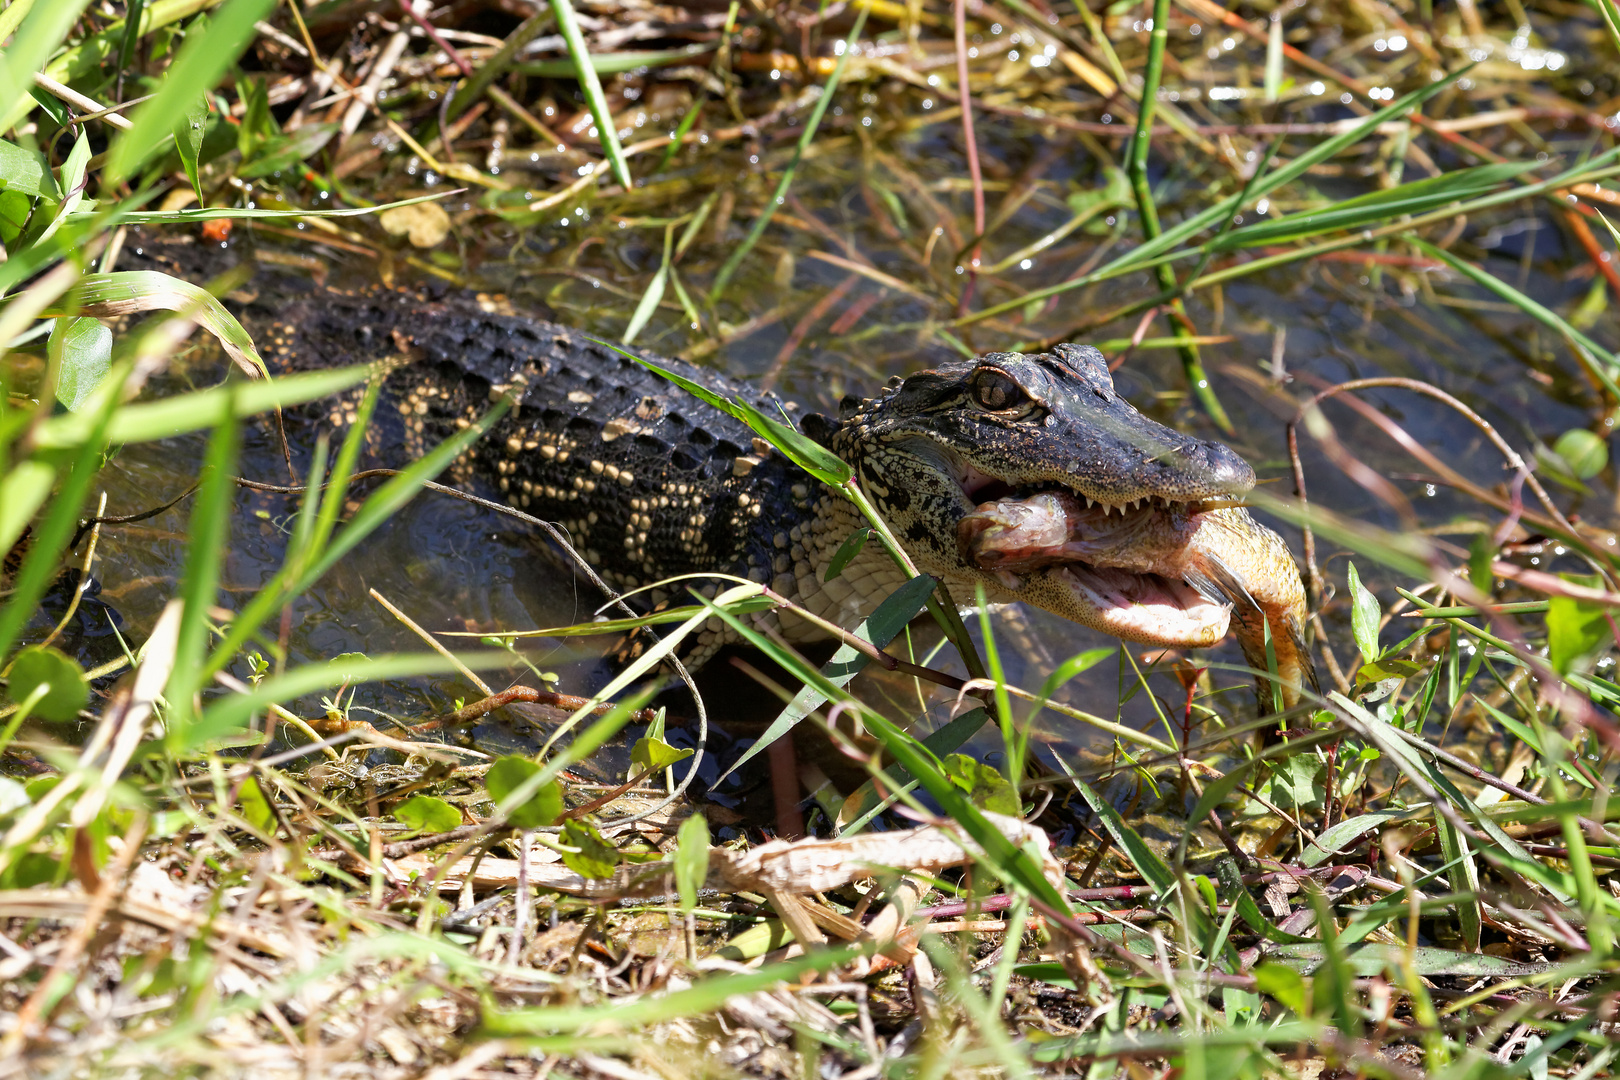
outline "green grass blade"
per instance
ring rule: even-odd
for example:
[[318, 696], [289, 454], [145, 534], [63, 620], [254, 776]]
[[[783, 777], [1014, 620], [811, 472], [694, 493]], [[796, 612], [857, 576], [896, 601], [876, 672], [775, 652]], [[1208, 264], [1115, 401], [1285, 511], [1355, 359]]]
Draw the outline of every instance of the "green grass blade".
[[[1022, 885], [1030, 894], [1064, 914], [1071, 913], [1067, 900], [1043, 875], [1037, 862], [1029, 852], [1016, 846], [980, 812], [945, 774], [937, 756], [915, 738], [874, 711], [858, 704], [863, 722], [900, 766], [909, 772], [941, 807], [981, 848], [993, 871]], [[709, 600], [699, 597], [703, 605], [733, 628], [739, 635], [793, 673], [795, 677], [830, 700], [842, 697], [841, 691], [797, 654], [786, 651], [753, 628]]]
[[1484, 165], [1420, 180], [1334, 204], [1319, 211], [1310, 211], [1248, 225], [1210, 243], [1208, 249], [1217, 253], [1248, 246], [1289, 242], [1328, 231], [1355, 229], [1386, 222], [1402, 216], [1423, 213], [1487, 192], [1540, 165], [1534, 161]]
[[235, 416], [234, 402], [227, 398], [221, 405], [218, 421], [204, 463], [203, 479], [192, 508], [187, 535], [188, 552], [180, 591], [183, 603], [174, 664], [165, 693], [169, 705], [167, 739], [171, 749], [190, 743], [187, 732], [195, 716], [194, 698], [203, 688], [202, 676], [211, 624], [210, 609], [217, 603], [220, 571], [224, 562], [235, 505], [234, 475], [240, 446], [240, 425]]
[[194, 724], [178, 735], [171, 746], [172, 753], [187, 753], [244, 727], [255, 714], [273, 703], [291, 702], [304, 695], [344, 684], [352, 684], [459, 672], [461, 665], [472, 670], [502, 670], [512, 665], [512, 656], [504, 650], [463, 654], [453, 660], [436, 653], [389, 654], [373, 657], [347, 653], [326, 663], [306, 664], [279, 676], [268, 678], [246, 693], [232, 693], [210, 704]]
[[801, 160], [811, 144], [842, 77], [855, 42], [859, 37], [870, 9], [862, 6], [851, 30], [844, 40], [844, 47], [806, 123], [789, 166], [784, 171], [773, 194], [743, 240], [722, 265], [711, 286], [706, 305], [712, 310], [719, 302], [737, 269], [758, 242], [774, 215], [775, 208], [782, 204]]
[[[358, 366], [254, 381], [234, 390], [223, 386], [151, 402], [126, 405], [118, 409], [105, 433], [109, 443], [123, 444], [167, 438], [207, 427], [221, 415], [219, 402], [232, 397], [237, 419], [329, 396], [362, 381], [372, 369]], [[69, 449], [85, 445], [94, 439], [96, 422], [83, 412], [52, 416], [37, 428], [33, 444], [40, 450]], [[111, 373], [92, 397], [92, 403], [114, 397], [123, 380]]]
[[213, 88], [256, 36], [255, 24], [265, 18], [275, 6], [275, 0], [227, 0], [212, 18], [204, 31], [190, 33], [160, 84], [155, 97], [135, 109], [131, 117], [132, 127], [117, 138], [109, 151], [102, 182], [109, 188], [132, 176], [141, 165], [166, 142], [196, 100]]
[[598, 136], [605, 155], [611, 164], [615, 177], [627, 191], [632, 187], [632, 180], [618, 138], [617, 132], [594, 66], [570, 0], [550, 0], [552, 11], [571, 58], [573, 70], [598, 129]]
[[86, 5], [86, 0], [43, 0], [23, 9], [22, 19], [8, 45], [0, 53], [0, 132], [7, 131], [25, 117], [35, 104], [30, 94], [36, 73], [42, 70], [49, 57], [61, 45]]
[[421, 483], [437, 476], [510, 408], [510, 398], [504, 399], [478, 421], [449, 438], [383, 484], [361, 506], [342, 531], [320, 549], [318, 556], [302, 567], [296, 576], [278, 577], [279, 589], [264, 588], [232, 625], [206, 667], [208, 676], [223, 668], [257, 627], [286, 601], [314, 583], [355, 546], [387, 522], [419, 493]]
[[[79, 512], [92, 482], [100, 472], [102, 453], [118, 402], [116, 395], [105, 394], [97, 398], [94, 410], [84, 415], [88, 429], [84, 444], [65, 462], [66, 474], [56, 491], [44, 520], [36, 524], [32, 543], [10, 592], [0, 610], [0, 664], [6, 658], [55, 577], [58, 559], [77, 528]], [[113, 365], [107, 382], [120, 386], [129, 373], [129, 360]]]
[[1444, 262], [1455, 271], [1510, 303], [1526, 314], [1577, 344], [1604, 366], [1594, 366], [1594, 371], [1612, 393], [1620, 397], [1620, 388], [1614, 381], [1614, 369], [1620, 369], [1620, 359], [1559, 315], [1507, 283], [1440, 248], [1414, 237], [1412, 243], [1427, 255]]
[[1432, 98], [1471, 70], [1471, 66], [1450, 74], [1445, 78], [1399, 99], [1365, 118], [1352, 129], [1324, 141], [1266, 176], [1251, 187], [1187, 219], [1093, 272], [1073, 280], [1026, 293], [1014, 299], [958, 318], [948, 325], [958, 326], [976, 322], [1022, 308], [1029, 303], [1076, 289], [1122, 274], [1179, 247], [1186, 241], [1241, 210], [1245, 199], [1257, 199], [1303, 175], [1309, 168], [1328, 159], [1372, 133], [1382, 124], [1400, 118]]
[[[934, 587], [933, 578], [921, 576], [911, 579], [895, 589], [852, 633], [882, 650], [925, 607]], [[828, 699], [809, 684], [803, 686], [766, 729], [711, 787], [716, 786], [776, 740], [784, 735]], [[826, 683], [841, 690], [871, 661], [867, 654], [844, 643], [821, 670]]]

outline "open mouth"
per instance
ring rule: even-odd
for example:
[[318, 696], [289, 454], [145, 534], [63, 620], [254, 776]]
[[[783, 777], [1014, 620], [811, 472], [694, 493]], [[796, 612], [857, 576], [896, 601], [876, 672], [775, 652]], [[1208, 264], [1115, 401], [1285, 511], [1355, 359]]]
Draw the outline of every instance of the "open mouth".
[[1058, 484], [1017, 491], [999, 480], [966, 489], [979, 505], [958, 523], [958, 547], [964, 563], [985, 572], [1013, 594], [1124, 639], [1168, 647], [1190, 648], [1212, 645], [1227, 633], [1232, 603], [1200, 569], [1195, 537], [1211, 504], [1142, 497], [1125, 504], [1101, 502]]

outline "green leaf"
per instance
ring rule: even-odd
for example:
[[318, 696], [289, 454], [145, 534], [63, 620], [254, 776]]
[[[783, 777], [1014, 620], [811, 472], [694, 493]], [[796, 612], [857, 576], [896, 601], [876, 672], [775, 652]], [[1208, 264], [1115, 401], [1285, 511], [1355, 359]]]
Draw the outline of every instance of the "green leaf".
[[1280, 963], [1261, 963], [1254, 971], [1256, 986], [1260, 992], [1267, 994], [1298, 1015], [1305, 1017], [1310, 1015], [1304, 979], [1297, 971]]
[[177, 151], [184, 171], [197, 196], [199, 203], [205, 201], [200, 181], [200, 158], [210, 114], [208, 94], [204, 93], [193, 100], [175, 126], [174, 133]]
[[97, 319], [86, 317], [56, 318], [48, 343], [48, 353], [57, 372], [55, 395], [57, 401], [70, 411], [78, 412], [91, 395], [101, 384], [110, 369], [113, 338], [112, 331]]
[[45, 198], [60, 202], [62, 195], [55, 178], [44, 156], [36, 150], [26, 149], [10, 141], [0, 140], [0, 185], [8, 192], [13, 192], [28, 198]]
[[417, 834], [446, 832], [458, 827], [463, 823], [460, 811], [445, 800], [425, 795], [416, 795], [402, 803], [393, 810], [393, 818], [410, 828]]
[[[29, 93], [33, 86], [33, 77], [65, 41], [80, 13], [86, 6], [86, 0], [40, 0], [26, 10], [20, 25], [6, 21], [18, 27], [6, 47], [0, 51], [0, 132], [9, 130], [30, 111], [34, 103]], [[19, 7], [14, 1], [10, 8]]]
[[[877, 609], [852, 632], [857, 636], [882, 649], [924, 608], [935, 587], [934, 579], [920, 574], [900, 586], [880, 603]], [[754, 742], [722, 775], [716, 785], [793, 728], [827, 699], [817, 688], [807, 685], [800, 689], [793, 699]], [[838, 688], [845, 687], [871, 660], [865, 652], [843, 643], [820, 672], [827, 682]]]
[[941, 770], [950, 781], [966, 793], [973, 804], [981, 809], [1018, 817], [1023, 809], [1016, 789], [1000, 771], [987, 764], [967, 755], [956, 753], [945, 757], [941, 763]]
[[1614, 641], [1605, 607], [1563, 596], [1552, 596], [1549, 601], [1547, 615], [1549, 662], [1557, 673], [1567, 675], [1578, 662]]
[[1420, 673], [1424, 670], [1423, 666], [1414, 662], [1397, 658], [1385, 658], [1372, 663], [1363, 664], [1356, 672], [1356, 680], [1365, 683], [1375, 683], [1387, 680], [1404, 680]]
[[[1260, 794], [1282, 811], [1316, 810], [1321, 808], [1325, 792], [1324, 782], [1325, 763], [1313, 753], [1302, 752], [1286, 758], [1278, 763], [1270, 779], [1259, 788]], [[1255, 810], [1264, 809], [1256, 805]]]
[[108, 188], [130, 177], [164, 144], [200, 96], [210, 91], [256, 36], [255, 24], [268, 16], [277, 0], [228, 0], [215, 11], [205, 31], [188, 33], [175, 59], [165, 73], [154, 97], [135, 109], [131, 115], [132, 127], [121, 134], [110, 147], [102, 181]]
[[272, 809], [256, 778], [250, 776], [243, 783], [239, 792], [239, 799], [244, 819], [257, 830], [268, 833], [275, 829], [276, 819]]
[[1564, 432], [1555, 443], [1553, 449], [1576, 478], [1585, 481], [1601, 473], [1608, 463], [1607, 443], [1600, 437], [1587, 429], [1576, 428]]
[[743, 422], [790, 460], [819, 480], [832, 486], [841, 486], [852, 477], [851, 469], [835, 455], [797, 430], [770, 417], [746, 401], [728, 399], [704, 386], [608, 342], [596, 341], [602, 345], [631, 359], [714, 407]]
[[674, 857], [674, 875], [683, 913], [690, 913], [696, 906], [699, 894], [707, 879], [709, 861], [710, 835], [706, 822], [701, 813], [693, 812], [681, 825], [677, 834], [677, 850]]
[[621, 857], [617, 849], [602, 836], [593, 823], [581, 820], [569, 820], [563, 824], [559, 839], [562, 845], [577, 850], [561, 852], [562, 860], [566, 866], [590, 880], [604, 880], [611, 877]]
[[89, 701], [89, 686], [83, 671], [73, 659], [51, 647], [36, 646], [22, 650], [10, 666], [8, 693], [14, 702], [22, 703], [42, 687], [46, 688], [44, 695], [32, 708], [33, 714], [50, 721], [71, 722]]
[[272, 137], [280, 134], [271, 115], [265, 78], [248, 76], [237, 79], [237, 91], [244, 110], [237, 129], [237, 148], [244, 161], [251, 161], [256, 154]]
[[1492, 535], [1488, 532], [1481, 532], [1471, 541], [1468, 567], [1470, 583], [1483, 595], [1488, 598], [1493, 590], [1494, 581], [1492, 568], [1496, 555], [1496, 550]]
[[1541, 166], [1537, 161], [1523, 161], [1487, 165], [1455, 171], [1335, 203], [1321, 210], [1305, 212], [1259, 222], [1233, 231], [1207, 246], [1217, 252], [1247, 246], [1287, 242], [1329, 231], [1350, 230], [1379, 225], [1403, 216], [1420, 214], [1494, 189], [1521, 174]]
[[0, 193], [0, 242], [10, 245], [20, 236], [34, 208], [34, 200], [20, 192], [8, 190]]
[[637, 741], [632, 750], [632, 775], [648, 772], [656, 772], [694, 755], [694, 750], [689, 748], [679, 749], [658, 738], [646, 737]]
[[595, 122], [604, 155], [611, 164], [615, 178], [627, 191], [633, 184], [618, 137], [616, 126], [570, 0], [550, 0], [558, 31], [565, 43], [583, 96]]
[[287, 136], [276, 135], [264, 146], [258, 160], [237, 168], [236, 174], [239, 179], [246, 180], [256, 179], [293, 168], [306, 159], [322, 150], [340, 130], [340, 125], [333, 123], [306, 123]]
[[840, 576], [849, 565], [859, 554], [873, 533], [873, 529], [867, 525], [854, 530], [837, 549], [830, 561], [824, 576], [824, 581], [830, 582]]
[[507, 805], [508, 798], [528, 781], [541, 772], [541, 766], [529, 758], [515, 755], [501, 758], [492, 765], [486, 775], [486, 786], [492, 798], [504, 809], [511, 824], [518, 829], [530, 829], [551, 825], [563, 812], [563, 793], [560, 785], [554, 781], [544, 784], [531, 794], [522, 797], [513, 805]]
[[1376, 597], [1364, 586], [1354, 563], [1350, 561], [1347, 573], [1352, 605], [1352, 626], [1354, 639], [1365, 663], [1372, 663], [1379, 657], [1378, 632], [1381, 610]]

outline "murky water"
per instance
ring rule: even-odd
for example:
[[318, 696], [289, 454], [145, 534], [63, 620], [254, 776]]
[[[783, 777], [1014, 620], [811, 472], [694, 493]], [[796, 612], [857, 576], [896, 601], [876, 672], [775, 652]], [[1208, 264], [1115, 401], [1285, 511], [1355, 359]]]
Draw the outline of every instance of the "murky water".
[[[869, 89], [853, 89], [800, 173], [790, 201], [718, 306], [725, 342], [714, 348], [669, 295], [637, 343], [742, 376], [768, 379], [813, 409], [836, 410], [838, 399], [951, 354], [924, 330], [955, 317], [949, 301], [967, 279], [948, 232], [964, 218], [966, 170], [957, 123], [925, 123], [920, 90], [897, 89], [880, 104]], [[1292, 492], [1283, 427], [1294, 400], [1344, 379], [1387, 374], [1428, 380], [1481, 412], [1521, 453], [1600, 418], [1601, 403], [1559, 339], [1462, 285], [1406, 267], [1323, 261], [1286, 266], [1198, 294], [1188, 308], [1200, 333], [1232, 336], [1202, 354], [1237, 433], [1228, 439], [1283, 496]], [[600, 600], [546, 556], [522, 529], [448, 498], [422, 495], [292, 608], [291, 660], [419, 648], [419, 641], [369, 596], [374, 589], [430, 630], [513, 630], [585, 620]], [[506, 224], [473, 214], [445, 250], [458, 250], [468, 280], [602, 335], [619, 336], [662, 259], [667, 218], [693, 212], [722, 175], [744, 192], [739, 209], [761, 201], [757, 142], [651, 180], [636, 197], [635, 217], [582, 199], [542, 225]], [[988, 233], [983, 262], [993, 264], [1063, 224], [1071, 214], [1064, 198], [1105, 186], [1101, 165], [1078, 138], [998, 115], [979, 126], [993, 222], [1009, 193], [1035, 191]], [[1546, 209], [1525, 205], [1466, 222], [1459, 249], [1561, 311], [1589, 290], [1592, 279]], [[105, 530], [94, 574], [132, 643], [143, 638], [183, 568], [186, 504], [152, 519]], [[1474, 482], [1493, 487], [1508, 479], [1499, 456], [1463, 417], [1413, 394], [1378, 389], [1363, 395]], [[1144, 274], [1064, 295], [1026, 316], [962, 329], [965, 345], [982, 352], [1057, 334], [1158, 290]], [[111, 513], [131, 513], [174, 497], [194, 479], [202, 438], [124, 449], [103, 473]], [[1409, 476], [1420, 468], [1344, 405], [1327, 406], [1343, 442], [1412, 497], [1425, 524], [1436, 529], [1482, 517], [1468, 498]], [[264, 582], [279, 564], [292, 503], [285, 497], [242, 493], [224, 577], [230, 596], [240, 597]], [[1126, 355], [1115, 376], [1120, 391], [1148, 415], [1208, 438], [1220, 434], [1187, 397], [1176, 354], [1160, 348]], [[1012, 290], [1054, 283], [1122, 248], [1106, 215], [1004, 276], [975, 283], [973, 308], [1010, 298]], [[1012, 679], [1036, 686], [1053, 659], [1113, 641], [1039, 612], [1026, 612], [1028, 633], [997, 616]], [[1399, 519], [1305, 440], [1304, 461], [1312, 499], [1352, 518], [1395, 529]], [[696, 296], [752, 223], [751, 210], [726, 214], [722, 199], [678, 267]], [[388, 714], [421, 717], [477, 695], [457, 678], [367, 688], [360, 702]], [[529, 658], [570, 692], [586, 693], [603, 680], [599, 643], [530, 645]], [[1231, 172], [1191, 173], [1181, 163], [1155, 178], [1166, 217], [1204, 205], [1207, 182], [1231, 190]], [[1106, 662], [1075, 683], [1069, 700], [1111, 718], [1129, 668]], [[318, 256], [342, 276], [365, 276], [369, 260], [261, 234], [242, 226], [231, 243]], [[1580, 492], [1560, 492], [1567, 508], [1603, 525], [1616, 516], [1612, 468]], [[270, 481], [285, 476], [267, 430], [255, 428], [240, 471]], [[867, 685], [897, 720], [912, 720], [923, 708], [909, 687]], [[1219, 673], [1223, 711], [1252, 707], [1243, 675]], [[1083, 340], [1125, 339], [1137, 328], [1137, 316], [1089, 328]], [[523, 743], [522, 733], [492, 721], [474, 733], [488, 747]], [[1577, 153], [1590, 144], [1585, 129], [1548, 137], [1550, 153]], [[1127, 723], [1153, 724], [1152, 705], [1139, 693], [1122, 708]], [[1274, 388], [1269, 365], [1280, 330], [1289, 385]], [[1060, 744], [1089, 743], [1085, 733], [1047, 720], [1045, 734]], [[887, 287], [847, 268], [854, 257], [906, 287]], [[1180, 683], [1159, 674], [1151, 685], [1179, 712]], [[1368, 190], [1367, 182], [1341, 177], [1323, 181], [1340, 196]], [[1341, 654], [1349, 643], [1338, 606], [1326, 618]], [[740, 721], [720, 699], [710, 703], [722, 727]], [[806, 313], [831, 288], [843, 295], [813, 318]], [[1342, 579], [1343, 559], [1321, 552], [1329, 577]], [[1241, 665], [1235, 644], [1213, 651], [1213, 660]], [[1361, 570], [1392, 599], [1387, 576], [1366, 565]], [[1325, 105], [1309, 118], [1329, 121], [1347, 113]], [[296, 427], [294, 441], [306, 453], [313, 433]], [[1615, 336], [1611, 314], [1593, 332]], [[1297, 530], [1276, 526], [1297, 546]]]

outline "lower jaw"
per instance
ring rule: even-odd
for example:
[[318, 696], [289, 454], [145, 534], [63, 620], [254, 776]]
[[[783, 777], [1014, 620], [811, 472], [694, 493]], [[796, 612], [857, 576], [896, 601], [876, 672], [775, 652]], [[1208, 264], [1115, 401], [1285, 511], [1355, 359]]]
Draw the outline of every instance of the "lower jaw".
[[1231, 608], [1208, 601], [1184, 583], [1122, 572], [1087, 572], [1083, 574], [1059, 564], [1022, 576], [1022, 586], [1016, 590], [1001, 590], [1007, 598], [1031, 603], [1073, 621], [1127, 641], [1167, 648], [1201, 648], [1214, 646], [1228, 634]]

